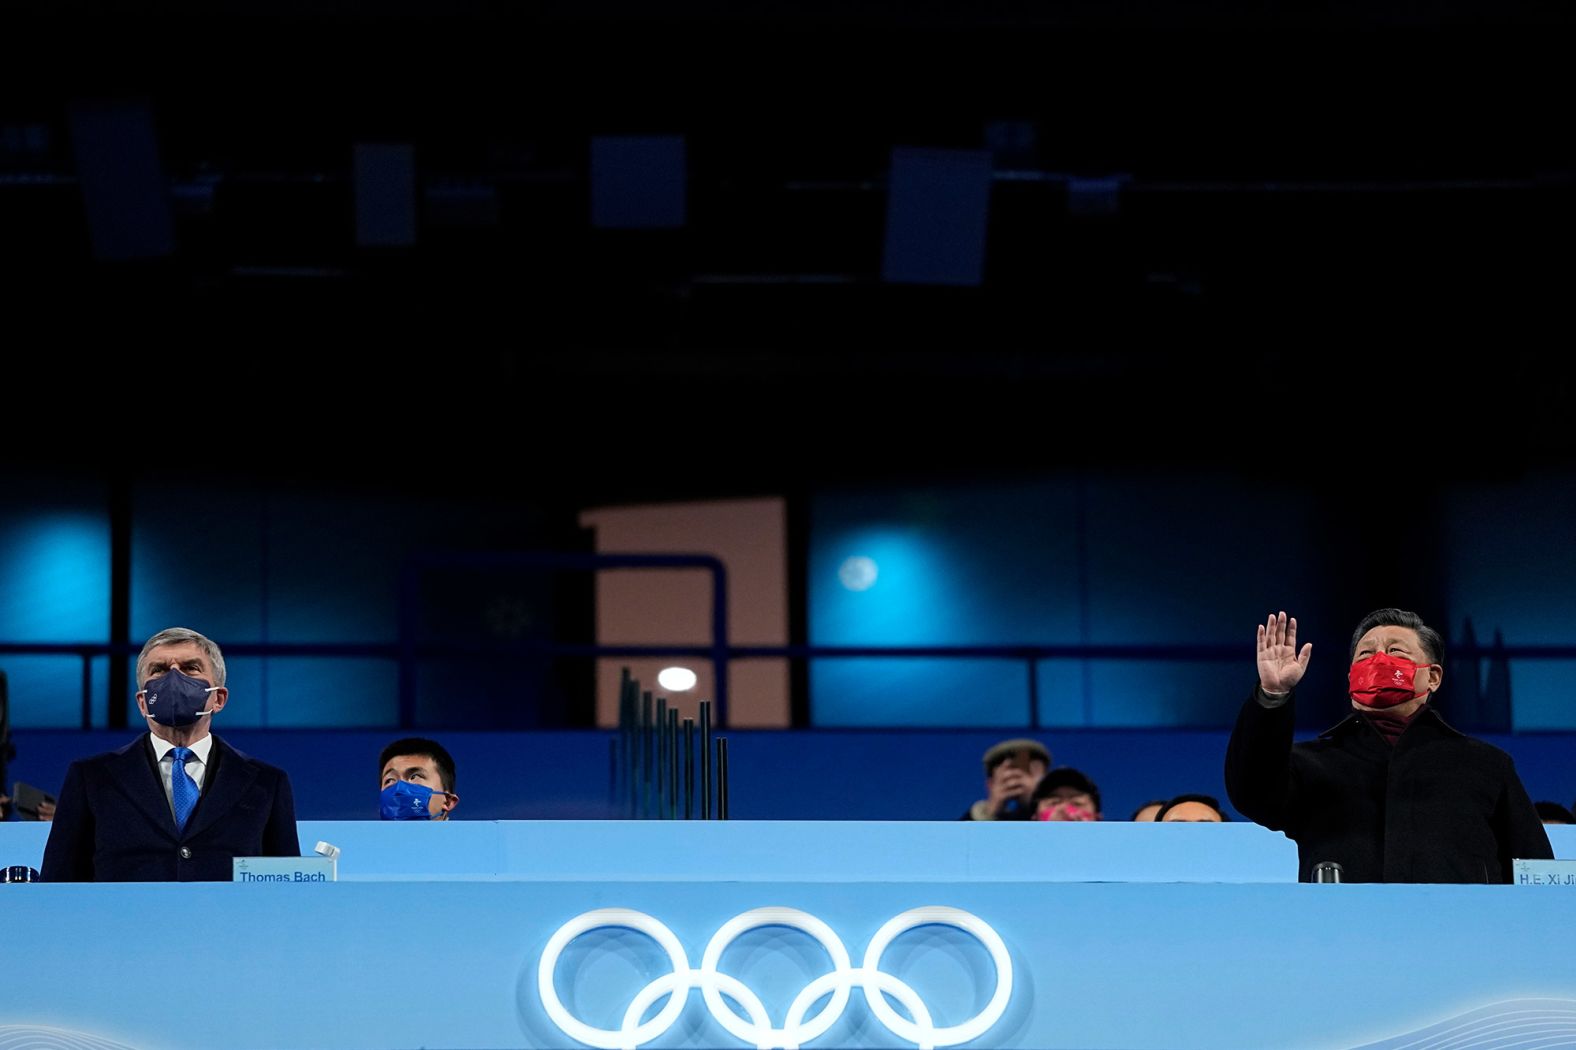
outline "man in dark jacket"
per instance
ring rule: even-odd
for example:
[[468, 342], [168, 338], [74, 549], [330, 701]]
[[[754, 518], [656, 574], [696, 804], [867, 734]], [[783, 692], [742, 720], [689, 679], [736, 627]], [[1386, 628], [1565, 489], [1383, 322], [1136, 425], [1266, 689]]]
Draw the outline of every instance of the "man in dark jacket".
[[121, 749], [75, 762], [68, 769], [40, 871], [45, 881], [191, 881], [231, 879], [235, 856], [300, 856], [291, 789], [286, 773], [236, 750], [209, 732], [210, 721], [227, 703], [225, 664], [218, 646], [193, 630], [172, 627], [151, 637], [137, 660], [138, 704], [150, 730]]
[[1296, 619], [1274, 614], [1257, 629], [1258, 685], [1241, 710], [1227, 750], [1225, 773], [1230, 800], [1241, 813], [1272, 830], [1281, 830], [1299, 845], [1299, 879], [1310, 882], [1313, 868], [1326, 860], [1340, 863], [1344, 882], [1510, 882], [1512, 859], [1552, 858], [1549, 841], [1508, 754], [1449, 727], [1430, 701], [1442, 682], [1443, 640], [1416, 613], [1384, 608], [1366, 616], [1353, 633], [1348, 682], [1353, 714], [1315, 739], [1293, 745], [1294, 691], [1311, 659], [1311, 643], [1296, 647]]

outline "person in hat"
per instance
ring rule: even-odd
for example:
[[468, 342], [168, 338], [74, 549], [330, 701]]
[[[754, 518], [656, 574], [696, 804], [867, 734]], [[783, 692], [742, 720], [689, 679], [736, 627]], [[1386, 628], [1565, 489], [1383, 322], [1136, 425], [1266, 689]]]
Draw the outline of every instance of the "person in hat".
[[994, 745], [983, 754], [986, 797], [973, 803], [960, 819], [978, 821], [1028, 819], [1033, 816], [1032, 796], [1036, 786], [1051, 765], [1051, 753], [1043, 744], [1031, 739], [1009, 739]]

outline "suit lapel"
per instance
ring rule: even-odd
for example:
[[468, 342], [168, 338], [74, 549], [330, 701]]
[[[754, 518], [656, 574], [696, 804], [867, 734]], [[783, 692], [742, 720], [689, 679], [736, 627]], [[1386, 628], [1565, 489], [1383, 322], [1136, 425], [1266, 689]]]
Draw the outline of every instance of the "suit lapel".
[[204, 789], [197, 807], [189, 820], [183, 838], [190, 838], [200, 833], [222, 817], [240, 801], [257, 777], [256, 767], [215, 736], [210, 758], [211, 770], [205, 777]]
[[110, 782], [147, 816], [151, 823], [174, 840], [177, 834], [169, 801], [165, 794], [158, 770], [151, 757], [151, 747], [145, 734], [113, 754], [109, 764]]

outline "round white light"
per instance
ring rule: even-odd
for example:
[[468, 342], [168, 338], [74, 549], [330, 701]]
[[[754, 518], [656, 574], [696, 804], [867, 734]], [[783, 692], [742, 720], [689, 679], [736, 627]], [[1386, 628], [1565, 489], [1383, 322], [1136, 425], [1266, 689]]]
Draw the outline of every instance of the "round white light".
[[682, 692], [691, 690], [696, 686], [698, 678], [695, 672], [683, 667], [674, 666], [666, 668], [660, 671], [657, 676], [658, 683], [662, 688], [671, 692]]
[[878, 567], [875, 561], [867, 556], [855, 555], [844, 560], [838, 571], [839, 582], [847, 589], [853, 591], [865, 591], [874, 585], [878, 576]]

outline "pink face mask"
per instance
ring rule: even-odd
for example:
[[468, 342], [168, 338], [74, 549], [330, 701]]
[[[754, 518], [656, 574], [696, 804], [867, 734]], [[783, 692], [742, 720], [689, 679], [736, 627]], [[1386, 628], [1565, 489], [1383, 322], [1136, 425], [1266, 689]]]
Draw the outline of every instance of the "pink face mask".
[[1427, 666], [1381, 651], [1366, 659], [1351, 665], [1349, 672], [1349, 693], [1353, 701], [1364, 706], [1379, 709], [1389, 708], [1427, 695], [1426, 688], [1423, 693], [1414, 693], [1413, 682], [1418, 669]]
[[1036, 813], [1035, 819], [1039, 821], [1092, 821], [1096, 819], [1092, 813], [1080, 806], [1070, 803], [1060, 803], [1047, 807]]

